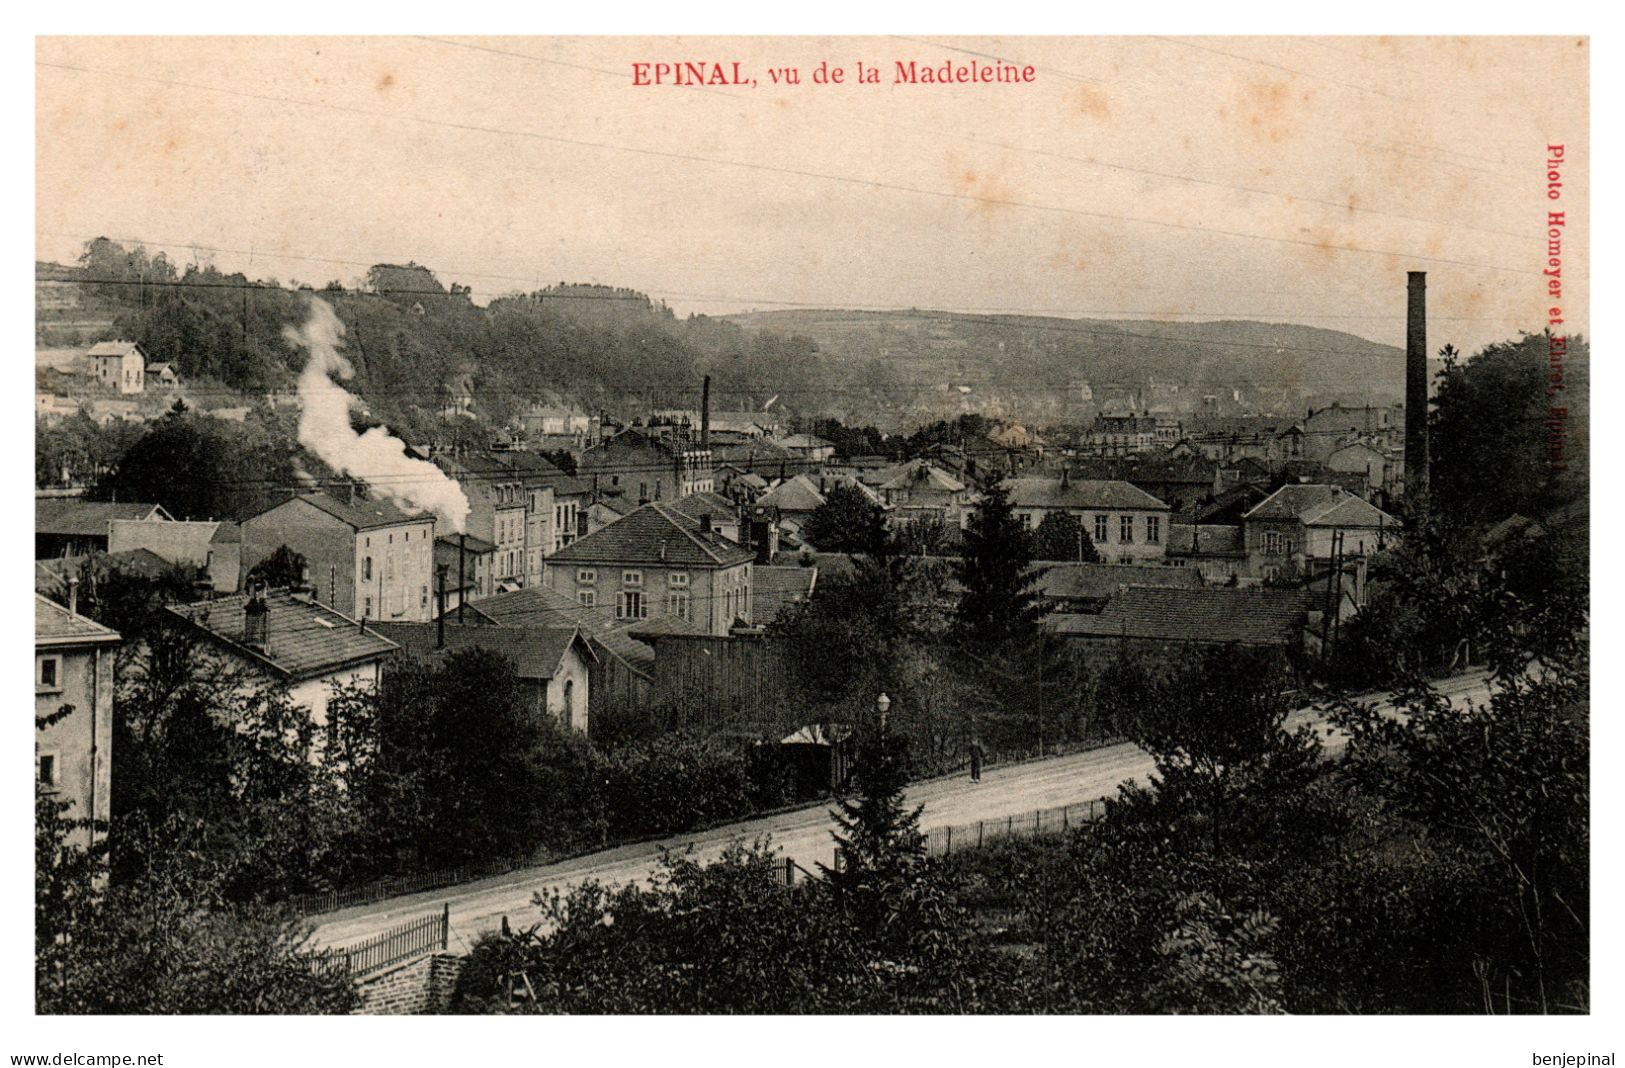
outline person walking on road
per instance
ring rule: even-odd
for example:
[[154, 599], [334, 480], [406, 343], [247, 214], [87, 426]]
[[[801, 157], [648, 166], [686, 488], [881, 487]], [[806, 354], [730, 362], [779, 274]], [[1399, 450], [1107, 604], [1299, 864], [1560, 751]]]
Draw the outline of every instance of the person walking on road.
[[973, 738], [969, 747], [970, 769], [970, 777], [972, 782], [980, 782], [984, 752], [979, 740]]

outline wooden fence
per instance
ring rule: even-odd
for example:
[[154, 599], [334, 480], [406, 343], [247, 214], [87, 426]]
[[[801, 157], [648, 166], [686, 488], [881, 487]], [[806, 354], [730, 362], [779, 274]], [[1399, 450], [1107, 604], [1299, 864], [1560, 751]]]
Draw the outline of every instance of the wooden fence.
[[313, 957], [313, 967], [326, 974], [341, 974], [354, 977], [434, 951], [444, 951], [449, 945], [449, 905], [445, 905], [440, 912], [427, 915], [393, 928], [376, 937], [355, 945], [328, 950]]

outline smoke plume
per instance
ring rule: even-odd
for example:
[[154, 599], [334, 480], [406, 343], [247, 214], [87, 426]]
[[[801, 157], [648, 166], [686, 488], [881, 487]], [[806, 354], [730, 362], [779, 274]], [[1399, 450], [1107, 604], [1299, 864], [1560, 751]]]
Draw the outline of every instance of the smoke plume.
[[443, 532], [463, 533], [470, 506], [462, 488], [433, 464], [406, 455], [404, 443], [379, 425], [359, 434], [352, 428], [348, 414], [354, 397], [334, 380], [349, 380], [355, 372], [351, 363], [339, 351], [345, 328], [329, 305], [317, 297], [311, 299], [311, 315], [302, 327], [284, 327], [284, 339], [308, 352], [308, 362], [297, 381], [302, 410], [298, 431], [298, 441], [335, 470], [359, 480], [408, 510], [435, 511]]

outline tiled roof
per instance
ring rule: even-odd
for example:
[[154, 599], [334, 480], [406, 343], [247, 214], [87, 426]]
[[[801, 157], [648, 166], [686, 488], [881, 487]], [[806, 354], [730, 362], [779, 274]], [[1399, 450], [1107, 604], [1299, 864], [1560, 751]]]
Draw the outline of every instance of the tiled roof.
[[284, 590], [268, 590], [265, 595], [268, 612], [268, 647], [261, 652], [243, 643], [245, 608], [250, 595], [245, 593], [185, 606], [172, 606], [167, 610], [197, 627], [237, 655], [295, 681], [382, 658], [398, 648], [395, 643], [381, 636], [370, 623], [365, 630], [355, 621], [330, 608]]
[[922, 485], [928, 489], [950, 493], [964, 491], [966, 484], [935, 465], [924, 463], [911, 462], [900, 466], [888, 479], [880, 484], [880, 489], [913, 489]]
[[172, 518], [156, 503], [88, 501], [76, 498], [36, 498], [36, 534], [76, 536], [108, 536], [110, 522], [116, 519], [143, 520], [155, 516], [167, 521]]
[[1169, 505], [1124, 480], [1073, 480], [1063, 489], [1059, 477], [1021, 477], [1006, 481], [1012, 503], [1017, 507], [1168, 510]]
[[1308, 599], [1304, 591], [1255, 588], [1208, 587], [1193, 589], [1130, 586], [1114, 594], [1099, 615], [1074, 614], [1051, 616], [1050, 625], [1061, 636], [1122, 637], [1150, 640], [1267, 645], [1286, 645], [1295, 643], [1307, 615]]
[[1248, 512], [1244, 518], [1251, 520], [1289, 520], [1298, 519], [1306, 512], [1335, 497], [1339, 491], [1337, 487], [1323, 484], [1290, 484], [1283, 486]]
[[86, 567], [104, 566], [139, 575], [149, 579], [156, 579], [170, 572], [175, 565], [147, 549], [139, 548], [115, 553], [96, 553], [80, 556], [72, 556], [36, 561], [36, 591], [51, 594], [64, 589], [68, 578], [77, 576], [82, 578]]
[[689, 519], [697, 525], [702, 516], [709, 515], [714, 524], [721, 521], [737, 521], [739, 512], [738, 505], [715, 492], [704, 491], [688, 495], [670, 503], [669, 507], [672, 511]]
[[354, 503], [343, 501], [324, 493], [307, 493], [300, 495], [297, 499], [311, 505], [358, 530], [390, 526], [432, 518], [429, 513], [407, 513], [386, 500], [357, 499]]
[[81, 615], [72, 612], [41, 594], [36, 593], [35, 611], [36, 629], [36, 646], [65, 646], [89, 643], [107, 643], [121, 640], [118, 633]]
[[784, 512], [812, 512], [826, 500], [808, 476], [799, 473], [774, 487], [756, 501], [757, 505], [777, 507]]
[[708, 568], [731, 567], [755, 559], [752, 552], [716, 533], [701, 534], [696, 523], [666, 504], [656, 502], [648, 504], [590, 534], [576, 540], [548, 558], [548, 563], [595, 563], [682, 566]]
[[444, 629], [444, 648], [440, 646], [441, 629], [438, 623], [406, 623], [378, 624], [376, 629], [412, 656], [427, 659], [470, 649], [480, 649], [506, 657], [514, 662], [518, 677], [528, 679], [551, 679], [556, 675], [567, 651], [574, 645], [586, 660], [597, 660], [596, 653], [574, 625], [551, 627], [518, 627], [453, 624], [449, 619]]
[[1322, 484], [1295, 484], [1284, 486], [1245, 515], [1246, 520], [1298, 520], [1306, 525], [1398, 528], [1399, 524], [1393, 517], [1339, 486]]
[[653, 672], [654, 654], [649, 646], [629, 636], [627, 632], [642, 621], [617, 621], [609, 619], [594, 608], [588, 608], [554, 590], [543, 587], [531, 587], [482, 599], [466, 606], [471, 613], [476, 613], [502, 627], [535, 627], [554, 628], [565, 626], [577, 628], [599, 649], [625, 662], [639, 672], [647, 675]]
[[1126, 585], [1145, 585], [1163, 587], [1200, 588], [1203, 584], [1200, 573], [1190, 568], [1166, 566], [1081, 563], [1044, 563], [1035, 590], [1048, 598], [1063, 599], [1106, 600]]
[[1399, 525], [1397, 520], [1357, 495], [1345, 493], [1339, 499], [1328, 501], [1301, 517], [1306, 526], [1371, 527], [1398, 529]]
[[759, 622], [770, 622], [791, 605], [809, 600], [816, 588], [818, 569], [814, 566], [758, 566], [752, 569], [752, 583], [753, 615]]
[[90, 349], [87, 355], [94, 357], [114, 356], [119, 357], [134, 353], [141, 353], [138, 343], [125, 341], [105, 341], [97, 344]]
[[241, 526], [238, 522], [222, 521], [218, 525], [210, 540], [212, 544], [238, 543], [242, 542]]

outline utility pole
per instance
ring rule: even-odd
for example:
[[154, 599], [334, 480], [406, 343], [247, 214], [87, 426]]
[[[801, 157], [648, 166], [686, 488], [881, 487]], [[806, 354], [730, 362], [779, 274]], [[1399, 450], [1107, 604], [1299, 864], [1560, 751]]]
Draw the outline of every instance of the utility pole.
[[444, 649], [445, 645], [446, 605], [446, 579], [449, 568], [447, 564], [441, 563], [436, 567], [438, 591], [437, 634], [437, 649]]

